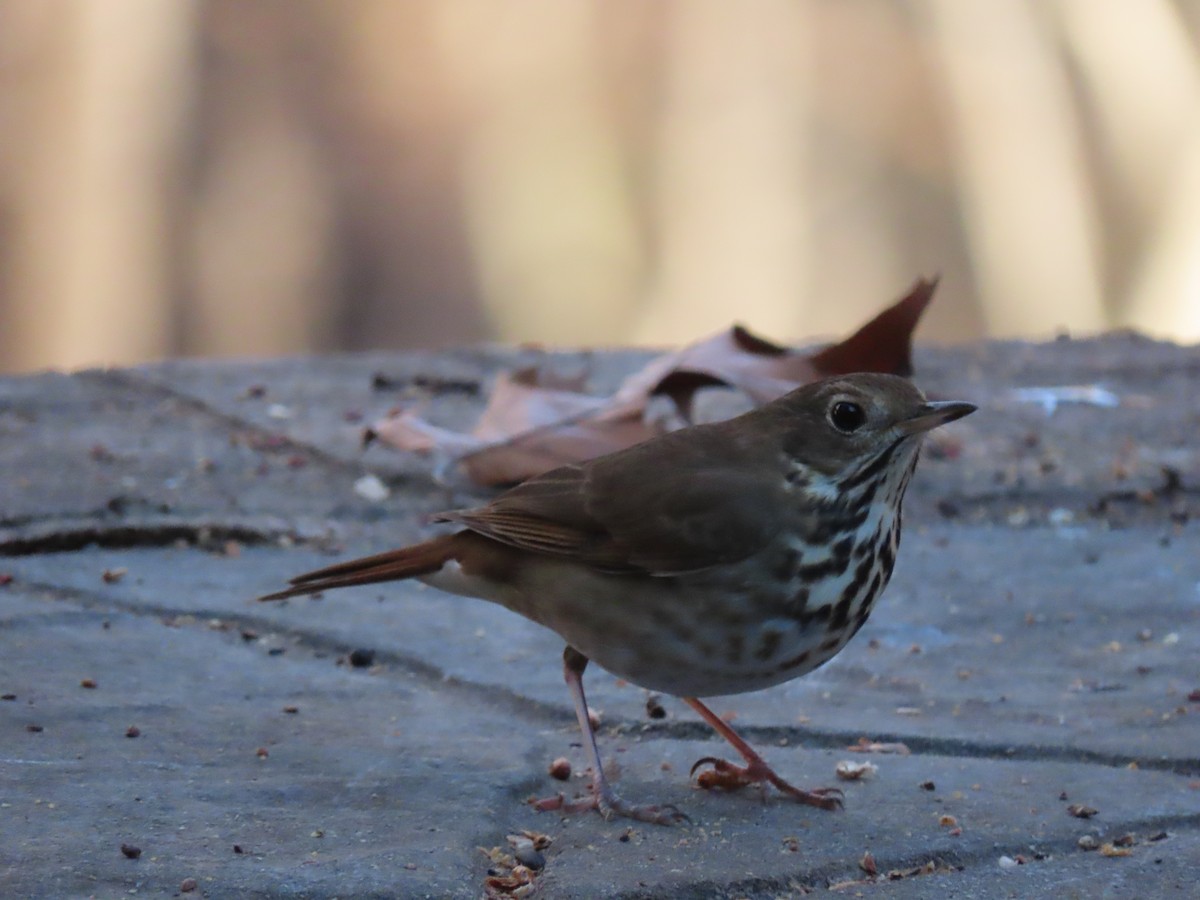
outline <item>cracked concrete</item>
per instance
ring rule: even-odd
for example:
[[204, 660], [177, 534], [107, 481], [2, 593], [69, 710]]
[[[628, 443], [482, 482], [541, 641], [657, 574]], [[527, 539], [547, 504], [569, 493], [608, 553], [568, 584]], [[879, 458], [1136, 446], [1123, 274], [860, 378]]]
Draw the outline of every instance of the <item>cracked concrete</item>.
[[[0, 802], [0, 896], [176, 896], [189, 877], [206, 897], [480, 897], [491, 861], [482, 851], [525, 829], [549, 835], [539, 897], [788, 897], [829, 890], [848, 895], [1193, 897], [1200, 870], [1200, 654], [1200, 567], [1194, 524], [1200, 501], [1200, 351], [1116, 335], [1099, 340], [918, 350], [918, 382], [930, 392], [979, 402], [982, 412], [952, 427], [917, 471], [896, 576], [871, 620], [847, 650], [818, 673], [768, 691], [714, 701], [786, 776], [803, 785], [832, 784], [838, 760], [871, 760], [879, 771], [845, 787], [846, 810], [831, 814], [748, 795], [702, 794], [687, 783], [692, 760], [724, 749], [683, 705], [664, 697], [665, 719], [648, 718], [645, 691], [589, 670], [589, 694], [602, 719], [601, 742], [625, 795], [678, 805], [692, 821], [675, 829], [532, 812], [522, 800], [587, 783], [554, 635], [498, 608], [413, 585], [367, 588], [269, 606], [250, 599], [295, 573], [338, 557], [387, 548], [426, 533], [425, 514], [476, 500], [468, 485], [436, 483], [431, 461], [360, 446], [362, 425], [402, 400], [427, 402], [439, 422], [463, 427], [480, 408], [491, 373], [537, 354], [494, 350], [237, 363], [176, 362], [130, 370], [0, 379]], [[1012, 394], [1014, 388], [1099, 383], [1122, 399], [1118, 409], [1066, 403], [1050, 414]], [[606, 390], [641, 357], [628, 353], [556, 356], [556, 366], [592, 366], [595, 389]], [[352, 483], [370, 471], [392, 489], [387, 501], [360, 498]], [[909, 755], [850, 753], [858, 738], [906, 744]], [[565, 787], [546, 774], [553, 758], [566, 755], [576, 771]], [[350, 664], [353, 649], [373, 650], [370, 666]], [[1086, 820], [1067, 813], [1073, 803], [1097, 810]], [[1088, 835], [1115, 854], [1079, 849]], [[868, 852], [879, 875], [874, 883], [861, 866]]]

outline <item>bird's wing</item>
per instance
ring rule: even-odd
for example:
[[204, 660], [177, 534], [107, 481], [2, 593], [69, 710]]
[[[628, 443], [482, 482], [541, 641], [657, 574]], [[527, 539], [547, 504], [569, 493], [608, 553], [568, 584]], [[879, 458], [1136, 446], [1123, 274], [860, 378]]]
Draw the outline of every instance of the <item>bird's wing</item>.
[[716, 429], [710, 440], [696, 440], [696, 435], [672, 434], [584, 464], [560, 467], [517, 486], [483, 507], [442, 514], [439, 520], [456, 522], [498, 541], [528, 551], [571, 559], [607, 572], [667, 575], [691, 572], [744, 559], [763, 548], [778, 531], [783, 482], [775, 466], [763, 467], [762, 449], [724, 439], [725, 429]]

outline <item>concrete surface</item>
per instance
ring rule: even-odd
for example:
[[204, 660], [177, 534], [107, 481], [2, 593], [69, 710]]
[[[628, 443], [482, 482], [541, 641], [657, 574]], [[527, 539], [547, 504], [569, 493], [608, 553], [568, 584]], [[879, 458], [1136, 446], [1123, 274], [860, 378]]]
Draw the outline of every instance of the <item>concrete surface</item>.
[[[251, 599], [305, 568], [418, 538], [426, 513], [475, 501], [468, 486], [435, 483], [433, 461], [360, 446], [361, 427], [399, 402], [426, 402], [438, 422], [464, 427], [481, 408], [490, 374], [537, 354], [490, 350], [242, 363], [177, 362], [129, 370], [0, 378], [0, 897], [478, 897], [512, 866], [484, 854], [526, 829], [550, 838], [533, 897], [783, 898], [823, 892], [863, 897], [1193, 897], [1200, 873], [1200, 351], [1114, 335], [1100, 340], [918, 350], [918, 382], [933, 394], [976, 401], [982, 412], [949, 428], [923, 460], [909, 496], [904, 544], [893, 583], [857, 640], [826, 668], [778, 689], [714, 701], [786, 776], [805, 786], [834, 784], [839, 760], [873, 761], [877, 773], [845, 787], [846, 810], [830, 814], [755, 795], [702, 794], [687, 783], [691, 761], [726, 749], [680, 703], [665, 697], [666, 719], [648, 718], [645, 692], [589, 669], [588, 688], [602, 719], [601, 747], [625, 796], [676, 804], [692, 821], [674, 828], [535, 813], [522, 801], [563, 788], [546, 773], [552, 759], [566, 755], [577, 770], [565, 790], [583, 791], [587, 777], [553, 635], [491, 605], [404, 584], [263, 606]], [[1050, 414], [1015, 388], [1102, 385], [1121, 405], [1061, 404]], [[596, 391], [608, 389], [641, 358], [629, 353], [554, 357], [556, 366], [591, 368]], [[392, 488], [389, 499], [374, 503], [354, 493], [354, 480], [370, 471]], [[909, 755], [848, 752], [858, 738], [905, 744]], [[351, 665], [353, 650], [374, 651], [370, 666]], [[1074, 803], [1097, 810], [1087, 819], [1068, 814]]]

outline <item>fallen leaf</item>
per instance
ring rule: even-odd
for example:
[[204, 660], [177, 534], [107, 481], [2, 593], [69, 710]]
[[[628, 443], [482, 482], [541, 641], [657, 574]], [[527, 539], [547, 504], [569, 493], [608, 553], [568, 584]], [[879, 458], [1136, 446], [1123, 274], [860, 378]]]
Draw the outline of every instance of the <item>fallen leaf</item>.
[[911, 336], [921, 316], [931, 300], [939, 279], [919, 278], [905, 296], [871, 320], [848, 339], [822, 350], [813, 357], [815, 368], [826, 375], [844, 374], [860, 371], [887, 372], [907, 377], [912, 375], [911, 350]]
[[911, 333], [936, 289], [936, 280], [919, 279], [904, 297], [843, 341], [814, 353], [779, 346], [738, 326], [654, 359], [624, 381], [611, 397], [596, 397], [583, 392], [582, 378], [565, 379], [532, 367], [502, 374], [495, 383], [485, 410], [471, 433], [461, 433], [428, 423], [418, 408], [400, 408], [368, 429], [364, 436], [408, 452], [445, 454], [449, 463], [460, 465], [475, 483], [494, 486], [519, 482], [564, 464], [580, 462], [636, 444], [668, 430], [663, 420], [646, 416], [652, 397], [668, 398], [681, 424], [692, 422], [696, 392], [707, 387], [735, 388], [757, 405], [768, 402], [797, 387], [823, 377], [865, 370], [911, 375]]

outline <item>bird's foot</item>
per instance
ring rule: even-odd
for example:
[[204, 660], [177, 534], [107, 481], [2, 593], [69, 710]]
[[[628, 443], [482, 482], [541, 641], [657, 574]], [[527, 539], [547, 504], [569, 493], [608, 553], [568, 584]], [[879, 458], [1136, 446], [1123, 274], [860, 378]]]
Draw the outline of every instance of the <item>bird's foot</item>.
[[[840, 809], [843, 805], [843, 792], [837, 788], [817, 788], [810, 791], [797, 788], [779, 776], [759, 757], [743, 767], [715, 757], [705, 757], [695, 763], [690, 772], [701, 788], [731, 791], [752, 785], [757, 785], [764, 789], [768, 782], [785, 795], [805, 804], [828, 810]], [[702, 766], [712, 766], [702, 771], [697, 772]]]
[[628, 803], [612, 791], [607, 789], [600, 791], [593, 789], [587, 797], [568, 801], [562, 793], [546, 798], [531, 798], [530, 804], [536, 811], [558, 811], [566, 813], [574, 813], [592, 810], [599, 812], [606, 820], [615, 816], [658, 825], [672, 825], [689, 819], [685, 814], [672, 805], [636, 805]]

